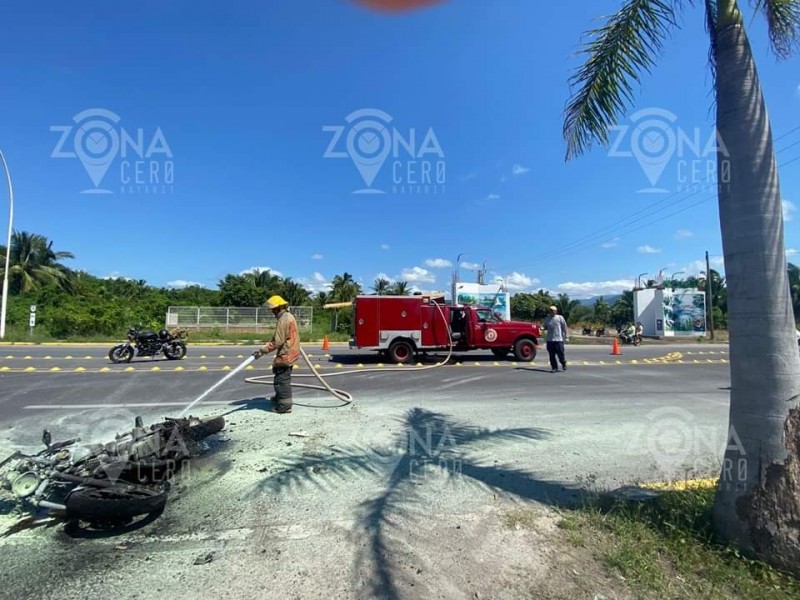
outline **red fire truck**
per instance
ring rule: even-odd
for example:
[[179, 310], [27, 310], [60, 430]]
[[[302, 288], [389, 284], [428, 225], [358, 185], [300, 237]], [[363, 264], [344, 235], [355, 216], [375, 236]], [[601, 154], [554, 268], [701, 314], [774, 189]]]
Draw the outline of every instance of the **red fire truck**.
[[489, 307], [446, 305], [442, 298], [433, 298], [429, 296], [357, 296], [353, 302], [353, 321], [350, 348], [376, 350], [388, 356], [388, 360], [398, 363], [409, 363], [418, 352], [435, 351], [447, 351], [450, 347], [457, 352], [479, 349], [489, 349], [498, 357], [504, 357], [513, 352], [516, 361], [529, 362], [535, 358], [540, 331], [536, 324], [521, 322], [505, 321]]

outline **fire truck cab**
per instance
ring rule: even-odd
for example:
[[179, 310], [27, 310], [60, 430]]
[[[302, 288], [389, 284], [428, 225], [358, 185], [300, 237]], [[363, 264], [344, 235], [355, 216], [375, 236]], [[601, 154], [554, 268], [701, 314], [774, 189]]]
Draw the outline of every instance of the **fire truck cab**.
[[418, 352], [455, 350], [459, 352], [479, 349], [490, 350], [498, 357], [505, 357], [511, 352], [517, 361], [530, 362], [535, 358], [540, 330], [536, 324], [522, 322], [506, 321], [490, 308], [461, 305], [448, 305], [441, 299], [428, 296], [357, 296], [353, 302], [353, 321], [350, 348], [376, 350], [387, 355], [389, 360], [396, 363], [409, 363]]

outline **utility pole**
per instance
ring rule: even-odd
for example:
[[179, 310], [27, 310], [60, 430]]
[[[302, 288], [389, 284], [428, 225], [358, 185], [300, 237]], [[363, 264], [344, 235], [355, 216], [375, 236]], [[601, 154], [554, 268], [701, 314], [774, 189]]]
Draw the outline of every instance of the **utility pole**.
[[13, 211], [14, 207], [13, 196], [13, 191], [9, 169], [2, 151], [0, 151], [0, 162], [4, 169], [7, 181], [9, 192], [9, 218], [8, 233], [6, 249], [4, 273], [2, 287], [2, 298], [0, 310], [0, 339], [4, 339], [5, 335], [8, 298], [10, 260], [13, 223]]
[[707, 250], [705, 253], [706, 267], [706, 305], [707, 317], [710, 334], [710, 338], [712, 341], [715, 339], [713, 319], [713, 302], [712, 281], [712, 277], [710, 267], [709, 254]]

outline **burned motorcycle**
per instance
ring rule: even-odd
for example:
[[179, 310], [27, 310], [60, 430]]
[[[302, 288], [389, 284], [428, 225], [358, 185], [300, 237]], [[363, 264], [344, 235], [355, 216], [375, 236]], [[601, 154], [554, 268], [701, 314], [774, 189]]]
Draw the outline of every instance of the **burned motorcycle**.
[[127, 335], [128, 339], [126, 343], [116, 345], [109, 352], [109, 360], [114, 363], [130, 362], [135, 355], [139, 357], [150, 356], [154, 358], [162, 353], [167, 359], [174, 360], [182, 359], [186, 354], [187, 349], [184, 340], [187, 335], [186, 329], [177, 329], [170, 331], [163, 329], [157, 333], [149, 330], [140, 331], [135, 328], [130, 328]]
[[78, 438], [52, 444], [50, 431], [44, 430], [42, 440], [46, 448], [36, 454], [15, 453], [0, 463], [0, 488], [10, 492], [19, 505], [65, 512], [68, 518], [98, 523], [112, 523], [161, 512], [166, 504], [170, 478], [192, 457], [199, 453], [201, 440], [222, 430], [225, 424], [223, 417], [207, 419], [188, 418], [168, 419], [147, 428], [143, 426], [141, 417], [137, 417], [132, 430], [105, 444], [80, 445]]

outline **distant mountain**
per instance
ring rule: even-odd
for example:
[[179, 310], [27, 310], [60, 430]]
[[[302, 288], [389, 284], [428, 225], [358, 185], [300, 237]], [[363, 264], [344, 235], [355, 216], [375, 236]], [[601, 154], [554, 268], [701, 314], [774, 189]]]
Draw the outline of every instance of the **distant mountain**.
[[[578, 302], [583, 306], [593, 307], [597, 299], [602, 296], [595, 296], [590, 298], [584, 299], [578, 299]], [[602, 297], [606, 303], [610, 305], [615, 303], [619, 299], [623, 296], [620, 294], [615, 294], [613, 295], [603, 295]]]

